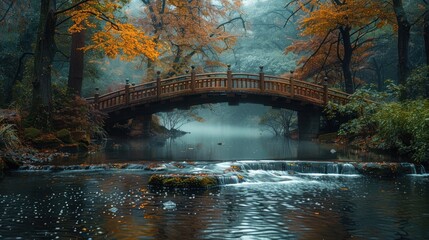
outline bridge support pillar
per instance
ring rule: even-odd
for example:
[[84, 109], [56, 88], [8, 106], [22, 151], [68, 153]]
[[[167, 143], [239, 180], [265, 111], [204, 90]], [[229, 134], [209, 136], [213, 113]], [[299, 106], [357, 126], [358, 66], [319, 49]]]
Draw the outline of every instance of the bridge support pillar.
[[298, 112], [298, 121], [299, 139], [302, 140], [310, 140], [317, 137], [320, 131], [320, 120], [322, 112], [322, 110], [320, 107], [310, 106], [305, 106], [299, 111]]
[[130, 126], [130, 131], [128, 135], [132, 137], [139, 136], [150, 136], [151, 126], [152, 115], [150, 114], [143, 114], [145, 115], [141, 115], [134, 117]]

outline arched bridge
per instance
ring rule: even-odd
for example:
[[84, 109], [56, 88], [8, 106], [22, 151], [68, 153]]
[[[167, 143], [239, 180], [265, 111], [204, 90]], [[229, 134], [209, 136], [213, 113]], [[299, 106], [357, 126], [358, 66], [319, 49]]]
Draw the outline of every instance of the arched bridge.
[[219, 72], [196, 74], [194, 67], [189, 74], [165, 79], [161, 79], [159, 71], [155, 81], [134, 85], [127, 83], [123, 89], [101, 95], [97, 94], [87, 100], [94, 108], [108, 114], [107, 124], [111, 124], [141, 115], [179, 108], [186, 108], [190, 106], [207, 103], [226, 102], [237, 104], [241, 102], [253, 102], [280, 108], [287, 108], [297, 111], [301, 138], [310, 138], [318, 133], [321, 110], [329, 101], [342, 104], [348, 100], [348, 94], [328, 88], [326, 84], [320, 85], [294, 79], [265, 75], [261, 66], [259, 74], [243, 73], [233, 73], [229, 67], [226, 72]]

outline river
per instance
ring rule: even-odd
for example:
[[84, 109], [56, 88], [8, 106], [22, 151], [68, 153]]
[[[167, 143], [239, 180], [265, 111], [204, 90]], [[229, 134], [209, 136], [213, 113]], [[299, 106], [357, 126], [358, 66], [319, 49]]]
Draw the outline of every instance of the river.
[[[357, 160], [329, 146], [270, 137], [255, 131], [230, 134], [231, 130], [224, 129], [189, 134], [177, 139], [127, 140], [114, 139], [107, 142], [105, 150], [83, 157], [61, 160], [54, 164], [69, 165], [54, 169], [50, 167], [26, 168], [10, 174], [0, 181], [0, 239], [429, 239], [429, 178], [427, 174], [411, 174], [397, 179], [383, 179], [363, 176], [352, 170], [347, 170], [348, 162]], [[148, 186], [148, 180], [156, 169], [160, 173], [209, 173], [222, 174], [233, 165], [240, 166], [245, 182], [227, 181], [219, 187], [204, 190], [176, 189], [155, 189]]]

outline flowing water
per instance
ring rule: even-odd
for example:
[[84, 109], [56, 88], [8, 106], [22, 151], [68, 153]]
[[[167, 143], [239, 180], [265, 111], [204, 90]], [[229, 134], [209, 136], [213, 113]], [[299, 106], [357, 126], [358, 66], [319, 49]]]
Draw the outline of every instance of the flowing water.
[[[429, 239], [429, 178], [422, 168], [415, 169], [413, 164], [408, 164], [413, 174], [394, 179], [371, 178], [359, 174], [351, 163], [329, 147], [280, 139], [273, 139], [258, 134], [239, 137], [189, 134], [183, 137], [165, 142], [160, 140], [115, 140], [108, 143], [105, 151], [83, 158], [64, 160], [54, 163], [65, 165], [61, 167], [49, 166], [27, 167], [12, 173], [0, 181], [0, 239]], [[204, 190], [186, 189], [156, 189], [148, 186], [149, 177], [155, 173], [208, 173], [218, 176], [221, 186]], [[232, 168], [238, 170], [243, 182], [237, 176], [237, 172], [230, 172]]]

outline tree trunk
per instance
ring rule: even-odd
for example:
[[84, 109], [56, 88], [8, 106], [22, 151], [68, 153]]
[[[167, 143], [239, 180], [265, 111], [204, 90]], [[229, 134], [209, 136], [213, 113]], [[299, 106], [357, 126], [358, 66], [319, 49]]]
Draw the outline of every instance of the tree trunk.
[[393, 5], [395, 14], [397, 19], [398, 29], [398, 84], [405, 84], [410, 71], [409, 66], [409, 50], [410, 30], [411, 26], [407, 18], [406, 13], [403, 7], [402, 0], [393, 0]]
[[[427, 68], [429, 68], [429, 13], [427, 12], [426, 11], [424, 18], [424, 23], [423, 28], [424, 38], [425, 52]], [[426, 77], [425, 90], [425, 97], [428, 98], [429, 98], [429, 71], [428, 73], [428, 77]]]
[[383, 66], [379, 64], [375, 58], [372, 58], [372, 62], [373, 62], [374, 69], [376, 76], [377, 90], [380, 92], [382, 92], [384, 88], [383, 75], [382, 70], [383, 72]]
[[341, 27], [340, 29], [341, 35], [343, 42], [343, 49], [344, 47], [343, 57], [341, 61], [342, 70], [344, 75], [345, 91], [350, 94], [354, 93], [354, 87], [352, 73], [350, 67], [352, 58], [353, 50], [351, 43], [350, 28], [346, 27], [345, 28]]
[[56, 16], [55, 14], [56, 0], [41, 0], [41, 7], [39, 25], [35, 52], [33, 80], [33, 97], [32, 108], [37, 111], [37, 109], [41, 106], [50, 112], [52, 104], [51, 73], [52, 65], [56, 50], [55, 39], [54, 39], [56, 23]]
[[79, 96], [81, 95], [82, 85], [83, 80], [84, 62], [84, 52], [81, 48], [85, 47], [85, 30], [81, 30], [83, 31], [77, 32], [72, 34], [72, 40], [70, 60], [69, 73], [68, 84], [68, 88], [75, 94]]

